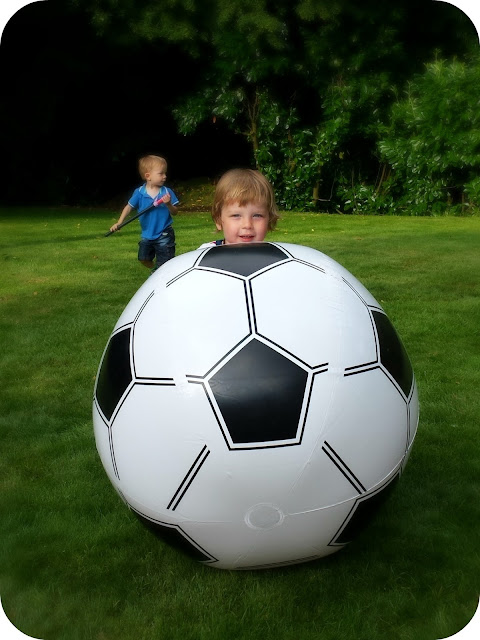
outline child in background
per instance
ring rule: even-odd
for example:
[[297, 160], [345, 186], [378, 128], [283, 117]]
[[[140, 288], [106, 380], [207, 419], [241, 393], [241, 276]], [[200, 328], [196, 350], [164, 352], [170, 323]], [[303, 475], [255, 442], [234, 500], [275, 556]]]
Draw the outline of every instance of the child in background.
[[262, 242], [268, 231], [273, 231], [279, 218], [272, 186], [259, 171], [248, 169], [232, 169], [224, 174], [220, 179], [216, 187], [212, 211], [212, 217], [218, 231], [223, 231], [224, 239], [203, 244], [200, 249], [214, 245], [243, 243]]
[[177, 211], [178, 199], [173, 191], [165, 186], [167, 165], [166, 160], [160, 156], [148, 155], [139, 159], [138, 168], [141, 177], [145, 180], [144, 184], [136, 189], [121, 213], [118, 222], [111, 227], [110, 231], [115, 232], [132, 210], [141, 211], [153, 204], [154, 208], [139, 217], [141, 228], [141, 239], [139, 243], [138, 260], [153, 272], [175, 255], [175, 237], [172, 217]]

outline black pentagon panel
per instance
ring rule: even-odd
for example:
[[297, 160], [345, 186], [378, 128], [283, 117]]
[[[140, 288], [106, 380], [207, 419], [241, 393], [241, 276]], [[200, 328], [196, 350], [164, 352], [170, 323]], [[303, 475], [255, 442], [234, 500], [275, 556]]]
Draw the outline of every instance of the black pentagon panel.
[[109, 421], [121, 397], [131, 382], [132, 378], [130, 363], [130, 341], [131, 327], [116, 333], [111, 339], [105, 353], [98, 376], [96, 391], [96, 397], [101, 410]]
[[295, 439], [297, 433], [307, 379], [307, 372], [285, 357], [257, 340], [252, 340], [230, 360], [210, 379], [209, 383], [223, 417], [233, 443], [241, 444]]
[[389, 496], [392, 490], [397, 483], [399, 476], [398, 474], [390, 482], [381, 489], [367, 498], [359, 500], [355, 505], [349, 521], [337, 537], [334, 538], [330, 544], [347, 544], [360, 534], [371, 521], [379, 508]]
[[212, 268], [247, 277], [260, 270], [268, 266], [287, 259], [289, 256], [279, 248], [269, 243], [249, 243], [247, 244], [221, 245], [216, 247], [212, 247], [202, 258], [199, 263], [199, 266]]
[[146, 528], [147, 528], [156, 536], [172, 547], [182, 552], [194, 560], [201, 562], [210, 562], [215, 559], [200, 548], [194, 545], [192, 541], [184, 534], [181, 529], [175, 526], [170, 526], [153, 521], [149, 519], [132, 509], [133, 512]]
[[413, 370], [409, 359], [405, 349], [392, 324], [386, 315], [377, 311], [372, 310], [372, 314], [376, 325], [380, 349], [380, 361], [401, 388], [406, 397], [409, 395], [413, 381]]

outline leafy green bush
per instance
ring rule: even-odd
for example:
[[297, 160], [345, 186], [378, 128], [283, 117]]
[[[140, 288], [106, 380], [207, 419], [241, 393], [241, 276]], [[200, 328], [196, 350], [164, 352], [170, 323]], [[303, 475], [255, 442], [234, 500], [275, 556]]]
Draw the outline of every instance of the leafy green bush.
[[324, 103], [324, 119], [321, 123], [311, 127], [301, 126], [294, 107], [287, 111], [276, 101], [267, 99], [264, 95], [259, 112], [259, 124], [258, 147], [255, 154], [257, 164], [274, 186], [279, 205], [286, 210], [298, 209], [305, 211], [317, 209], [319, 189], [326, 186], [325, 167], [329, 169], [340, 153], [340, 145], [348, 131], [350, 112], [346, 105], [350, 98], [347, 91], [330, 91]]
[[314, 208], [312, 193], [312, 184], [318, 172], [316, 161], [314, 154], [313, 133], [309, 130], [298, 126], [298, 119], [293, 108], [288, 111], [282, 108], [278, 102], [268, 99], [264, 94], [260, 103], [259, 116], [259, 124], [258, 147], [255, 151], [255, 159], [258, 167], [273, 184], [278, 204], [283, 209], [290, 210], [294, 209], [309, 210]]
[[367, 214], [394, 214], [397, 212], [395, 202], [391, 195], [380, 193], [378, 189], [371, 185], [354, 183], [353, 185], [349, 185], [340, 183], [336, 190], [336, 197], [341, 206], [342, 213]]
[[374, 155], [376, 142], [380, 131], [384, 130], [385, 109], [382, 105], [387, 89], [385, 79], [379, 76], [370, 84], [364, 79], [350, 78], [338, 78], [327, 88], [314, 122], [308, 126], [301, 121], [293, 106], [287, 111], [280, 102], [269, 99], [265, 92], [259, 104], [258, 119], [258, 147], [255, 154], [257, 165], [274, 184], [278, 201], [281, 207], [288, 210], [297, 209], [305, 211], [317, 209], [321, 203], [331, 210], [339, 209], [347, 213], [373, 212], [384, 213], [392, 208], [391, 198], [383, 196], [375, 186], [368, 186], [370, 180], [374, 181], [378, 163]]
[[384, 189], [396, 200], [398, 208], [412, 215], [424, 215], [450, 212], [455, 214], [463, 213], [480, 204], [480, 58], [469, 64], [456, 61], [437, 61], [428, 65], [424, 74], [415, 78], [409, 86], [406, 98], [395, 103], [392, 108], [390, 124], [378, 146], [381, 156], [392, 168], [391, 178], [384, 184]]

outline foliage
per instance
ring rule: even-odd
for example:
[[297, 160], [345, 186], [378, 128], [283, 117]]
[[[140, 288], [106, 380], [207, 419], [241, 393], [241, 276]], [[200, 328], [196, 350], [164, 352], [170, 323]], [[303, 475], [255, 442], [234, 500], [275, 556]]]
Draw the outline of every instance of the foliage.
[[[313, 5], [301, 3], [292, 6], [284, 26], [285, 39], [270, 41], [270, 50], [260, 39], [255, 28], [249, 39], [240, 32], [223, 31], [213, 37], [215, 58], [208, 70], [204, 87], [193, 92], [175, 112], [182, 133], [190, 133], [204, 120], [221, 118], [250, 141], [256, 165], [273, 182], [279, 204], [286, 209], [312, 210], [320, 207], [352, 213], [390, 213], [396, 210], [395, 192], [386, 190], [385, 179], [390, 172], [385, 153], [378, 151], [377, 144], [389, 126], [389, 108], [403, 82], [420, 61], [407, 55], [402, 43], [405, 27], [414, 7], [407, 2], [397, 13], [385, 6], [368, 7], [369, 13], [347, 2], [321, 14], [309, 12]], [[276, 10], [277, 18], [288, 14], [281, 5]], [[257, 18], [256, 28], [266, 33], [262, 20]], [[468, 187], [468, 193], [475, 194], [475, 183]], [[440, 192], [436, 188], [429, 196], [438, 198]]]
[[163, 40], [183, 46], [188, 46], [191, 54], [199, 55], [199, 28], [203, 17], [205, 21], [209, 20], [212, 3], [207, 0], [202, 3], [202, 11], [195, 0], [164, 0], [160, 2], [155, 0], [66, 0], [77, 12], [85, 12], [89, 15], [94, 32], [100, 37], [127, 44], [136, 39], [149, 42]]
[[259, 99], [258, 127], [259, 129], [258, 144], [254, 154], [257, 166], [271, 182], [274, 187], [278, 205], [282, 208], [288, 210], [295, 208], [306, 210], [312, 209], [311, 181], [317, 170], [313, 151], [312, 132], [298, 127], [298, 117], [292, 107], [288, 112], [275, 100], [270, 100], [266, 91]]
[[[29, 200], [21, 180], [27, 180], [38, 201], [68, 204], [101, 203], [128, 190], [134, 181], [136, 159], [140, 153], [161, 152], [167, 156], [174, 176], [193, 177], [202, 157], [201, 173], [214, 177], [236, 163], [258, 165], [274, 182], [280, 206], [289, 209], [390, 213], [396, 200], [404, 212], [427, 212], [448, 203], [451, 211], [469, 211], [479, 200], [475, 150], [470, 137], [463, 146], [459, 122], [451, 129], [459, 134], [457, 158], [450, 169], [441, 169], [442, 179], [423, 168], [407, 178], [399, 157], [408, 155], [401, 142], [409, 132], [415, 138], [415, 126], [402, 130], [403, 119], [412, 119], [407, 102], [390, 113], [391, 106], [410, 81], [410, 94], [420, 104], [421, 85], [414, 75], [420, 74], [438, 49], [438, 59], [463, 61], [479, 41], [468, 17], [451, 5], [423, 0], [400, 0], [392, 4], [370, 0], [224, 0], [51, 0], [47, 3], [33, 3], [12, 20], [2, 40], [3, 85], [9, 87], [9, 99], [0, 103], [0, 117], [10, 125], [1, 132], [1, 140], [11, 159], [5, 173], [4, 201]], [[445, 164], [452, 165], [447, 153], [453, 134], [447, 139], [436, 121], [441, 143], [433, 144]], [[33, 157], [28, 177], [17, 171], [27, 147]], [[46, 39], [37, 27], [41, 14], [52, 27], [52, 38]], [[474, 87], [478, 77], [472, 75], [472, 86], [467, 89], [470, 110], [476, 111]], [[21, 56], [30, 70], [30, 83], [23, 82]], [[155, 119], [147, 116], [151, 104], [155, 104]], [[432, 106], [425, 118], [436, 117]], [[21, 15], [33, 16], [23, 24]], [[459, 107], [466, 110], [466, 97]]]
[[320, 184], [323, 180], [322, 169], [338, 149], [340, 140], [348, 120], [348, 111], [339, 112], [324, 121], [323, 127], [307, 128], [300, 123], [300, 119], [293, 107], [287, 113], [279, 103], [264, 95], [259, 112], [259, 131], [258, 148], [255, 156], [257, 165], [274, 185], [279, 205], [287, 210], [295, 209], [306, 210], [313, 210], [317, 207]]
[[365, 172], [368, 165], [364, 157], [372, 145], [368, 138], [375, 139], [382, 126], [382, 102], [388, 89], [381, 76], [377, 76], [376, 82], [371, 85], [365, 77], [357, 80], [353, 77], [346, 79], [337, 79], [326, 90], [318, 123], [307, 128], [293, 108], [286, 112], [280, 103], [264, 95], [258, 117], [259, 132], [256, 156], [257, 165], [274, 184], [280, 205], [286, 209], [314, 210], [323, 203], [329, 203], [329, 207], [341, 207], [343, 211], [359, 213], [376, 211], [377, 194], [374, 187], [371, 196], [366, 195], [372, 189], [362, 184], [361, 179], [350, 180], [358, 162], [358, 156], [362, 155], [362, 167]]
[[180, 131], [185, 134], [192, 133], [201, 122], [221, 118], [235, 131], [244, 135], [250, 140], [253, 153], [257, 152], [260, 132], [259, 111], [266, 92], [270, 100], [274, 95], [278, 104], [288, 111], [295, 98], [292, 94], [296, 92], [299, 79], [303, 76], [301, 55], [297, 47], [299, 22], [303, 20], [324, 20], [335, 12], [335, 3], [327, 10], [328, 2], [313, 3], [309, 0], [298, 0], [293, 4], [284, 0], [275, 4], [274, 10], [267, 0], [216, 2], [213, 18], [203, 38], [208, 44], [206, 51], [209, 63], [201, 69], [189, 95], [178, 103], [174, 111], [178, 121]]
[[395, 199], [399, 208], [414, 215], [442, 213], [446, 209], [453, 213], [461, 213], [480, 205], [480, 56], [470, 64], [458, 61], [448, 61], [439, 60], [427, 66], [424, 74], [415, 78], [409, 85], [406, 97], [396, 102], [392, 109], [389, 127], [379, 144], [379, 149], [385, 161], [389, 162], [393, 170], [392, 175], [385, 187]]

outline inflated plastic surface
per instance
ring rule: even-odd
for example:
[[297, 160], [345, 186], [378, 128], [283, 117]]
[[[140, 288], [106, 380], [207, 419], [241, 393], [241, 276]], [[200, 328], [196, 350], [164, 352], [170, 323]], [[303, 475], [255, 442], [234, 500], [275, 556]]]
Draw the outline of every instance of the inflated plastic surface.
[[160, 537], [202, 562], [224, 569], [247, 569], [280, 566], [311, 560], [333, 553], [353, 539], [396, 483], [408, 458], [418, 424], [418, 398], [413, 370], [403, 345], [381, 306], [356, 278], [330, 257], [307, 247], [281, 243], [215, 246], [185, 254], [166, 262], [136, 293], [116, 324], [101, 361], [95, 387], [93, 413], [97, 449], [109, 479], [136, 516]]

